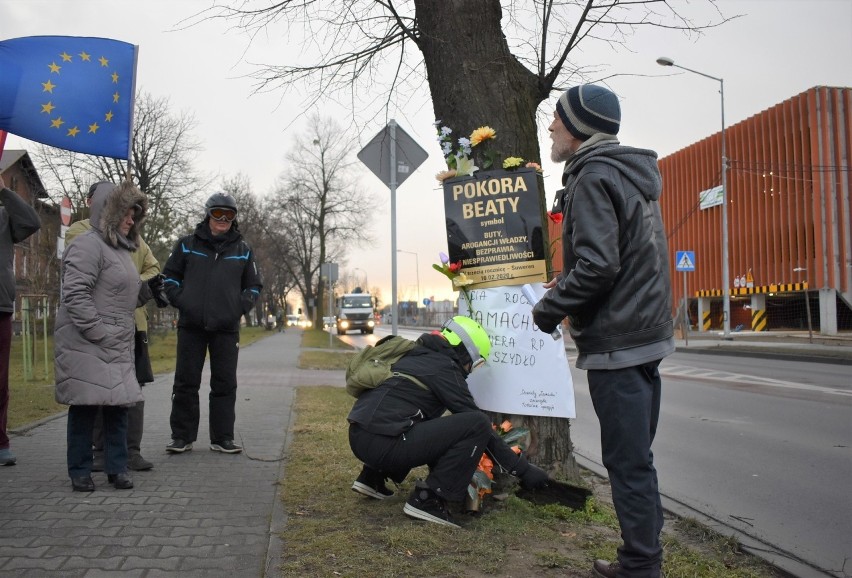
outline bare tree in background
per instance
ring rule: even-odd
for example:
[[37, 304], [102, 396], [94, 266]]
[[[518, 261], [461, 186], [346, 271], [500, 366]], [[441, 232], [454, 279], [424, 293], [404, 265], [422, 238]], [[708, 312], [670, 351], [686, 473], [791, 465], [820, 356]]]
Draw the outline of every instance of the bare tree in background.
[[354, 157], [354, 146], [335, 122], [315, 115], [310, 118], [307, 132], [296, 138], [293, 147], [286, 156], [286, 168], [269, 200], [268, 210], [279, 229], [277, 235], [284, 257], [283, 262], [308, 308], [309, 319], [314, 313], [314, 308], [318, 310], [317, 320], [326, 315], [327, 289], [318, 277], [321, 263], [343, 261], [348, 247], [369, 242], [374, 202], [366, 192], [359, 190], [350, 173]]
[[[142, 92], [135, 102], [132, 147], [132, 179], [148, 197], [149, 209], [143, 236], [161, 263], [168, 256], [173, 238], [191, 222], [192, 215], [198, 211], [198, 192], [209, 186], [209, 182], [200, 178], [193, 169], [193, 162], [202, 148], [192, 135], [196, 122], [191, 114], [183, 113], [176, 115], [170, 110], [168, 98], [157, 98]], [[64, 194], [70, 197], [78, 219], [82, 214], [89, 185], [101, 179], [117, 183], [125, 179], [127, 168], [127, 160], [86, 155], [39, 144], [35, 156], [40, 172], [50, 184], [48, 191], [56, 191], [51, 195], [55, 202]]]
[[[601, 75], [600, 69], [582, 65], [573, 57], [579, 47], [603, 43], [615, 50], [625, 47], [630, 36], [639, 29], [653, 27], [692, 34], [726, 21], [717, 10], [712, 21], [696, 23], [689, 16], [702, 7], [716, 8], [713, 0], [701, 2], [666, 0], [330, 0], [323, 2], [284, 0], [256, 7], [249, 1], [234, 2], [234, 6], [214, 6], [198, 15], [198, 20], [223, 18], [254, 35], [261, 31], [268, 35], [280, 23], [288, 24], [287, 34], [301, 30], [305, 46], [287, 64], [262, 66], [255, 75], [258, 91], [309, 87], [313, 105], [340, 92], [348, 93], [353, 105], [353, 116], [386, 116], [417, 97], [425, 78], [436, 117], [457, 135], [469, 135], [476, 127], [486, 124], [497, 130], [500, 152], [540, 162], [536, 116], [540, 106], [553, 92]], [[568, 419], [516, 417], [512, 423], [528, 423], [533, 435], [529, 452], [541, 464], [573, 477], [578, 474], [572, 451]], [[539, 200], [543, 216], [546, 204], [543, 189]], [[315, 60], [306, 62], [306, 55], [319, 54]]]

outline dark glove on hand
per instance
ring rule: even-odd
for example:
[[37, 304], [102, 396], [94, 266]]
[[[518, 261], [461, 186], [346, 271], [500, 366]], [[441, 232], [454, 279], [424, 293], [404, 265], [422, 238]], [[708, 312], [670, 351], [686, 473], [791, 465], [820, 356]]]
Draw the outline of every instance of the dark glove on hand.
[[550, 478], [547, 472], [533, 464], [529, 464], [527, 471], [521, 476], [521, 487], [527, 490], [540, 489], [548, 486]]
[[255, 301], [255, 297], [251, 290], [246, 290], [242, 291], [241, 303], [243, 315], [248, 315], [254, 305]]
[[549, 334], [555, 330], [557, 326], [548, 321], [544, 319], [542, 314], [538, 309], [538, 303], [533, 309], [532, 313], [534, 324], [543, 332]]
[[520, 478], [522, 488], [528, 490], [543, 488], [547, 486], [550, 479], [549, 475], [542, 469], [528, 462], [524, 456], [520, 456], [518, 461], [511, 472], [514, 475]]
[[164, 275], [159, 274], [147, 280], [147, 284], [150, 289], [158, 308], [166, 308], [170, 303], [165, 292]]

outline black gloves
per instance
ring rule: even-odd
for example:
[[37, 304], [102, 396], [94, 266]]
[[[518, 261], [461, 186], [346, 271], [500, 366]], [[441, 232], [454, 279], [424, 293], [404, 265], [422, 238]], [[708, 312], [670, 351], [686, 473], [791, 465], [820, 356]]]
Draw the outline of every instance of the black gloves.
[[170, 305], [164, 286], [164, 275], [159, 274], [148, 279], [146, 283], [151, 292], [152, 296], [156, 303], [158, 308], [164, 308]]
[[241, 303], [243, 315], [247, 315], [253, 307], [257, 296], [258, 295], [251, 290], [247, 289], [242, 292], [241, 299]]
[[547, 333], [551, 333], [556, 329], [557, 325], [545, 319], [538, 308], [538, 302], [533, 308], [532, 312], [533, 322], [542, 332]]
[[547, 486], [550, 480], [549, 475], [542, 469], [530, 463], [524, 456], [520, 456], [515, 466], [510, 473], [520, 478], [521, 487], [527, 490], [539, 489]]

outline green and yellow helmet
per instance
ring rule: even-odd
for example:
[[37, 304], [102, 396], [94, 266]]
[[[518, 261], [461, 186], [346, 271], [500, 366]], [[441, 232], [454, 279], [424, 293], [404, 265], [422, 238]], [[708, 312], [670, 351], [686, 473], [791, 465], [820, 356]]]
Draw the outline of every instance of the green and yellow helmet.
[[463, 344], [472, 362], [472, 369], [480, 366], [487, 360], [491, 347], [491, 343], [487, 333], [480, 324], [467, 316], [455, 316], [444, 323], [441, 329], [441, 333], [452, 346]]

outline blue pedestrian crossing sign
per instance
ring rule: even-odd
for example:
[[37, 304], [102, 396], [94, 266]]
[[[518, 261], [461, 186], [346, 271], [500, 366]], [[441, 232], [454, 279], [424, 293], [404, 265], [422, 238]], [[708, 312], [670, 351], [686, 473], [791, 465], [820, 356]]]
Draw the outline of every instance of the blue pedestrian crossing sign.
[[695, 258], [694, 251], [676, 251], [676, 271], [695, 271]]

